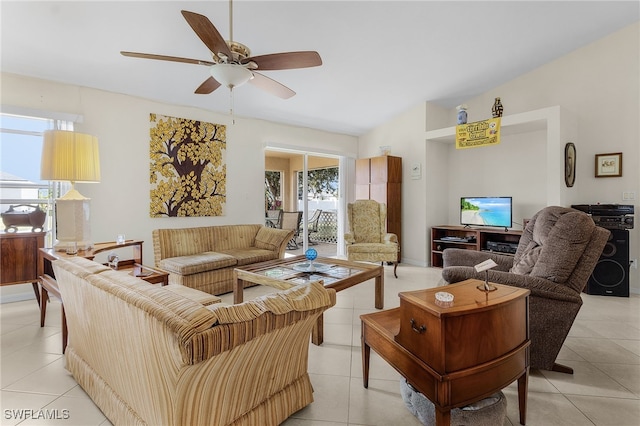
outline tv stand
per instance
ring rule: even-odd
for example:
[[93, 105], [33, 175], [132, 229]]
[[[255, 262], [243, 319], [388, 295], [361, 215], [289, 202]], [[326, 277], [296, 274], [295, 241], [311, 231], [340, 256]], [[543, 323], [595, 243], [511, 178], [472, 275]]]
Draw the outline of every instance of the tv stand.
[[520, 230], [516, 230], [489, 228], [472, 228], [468, 225], [462, 226], [443, 226], [432, 227], [431, 256], [431, 267], [443, 267], [442, 256], [442, 252], [447, 248], [457, 248], [478, 251], [489, 251], [487, 247], [487, 241], [518, 244], [522, 233]]

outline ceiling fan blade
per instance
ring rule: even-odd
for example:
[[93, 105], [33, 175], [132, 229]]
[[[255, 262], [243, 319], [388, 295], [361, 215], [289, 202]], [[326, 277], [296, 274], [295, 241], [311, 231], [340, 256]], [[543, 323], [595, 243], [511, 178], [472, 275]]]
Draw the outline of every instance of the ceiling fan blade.
[[258, 69], [262, 71], [267, 70], [278, 70], [304, 68], [322, 65], [322, 61], [320, 55], [314, 51], [301, 51], [297, 52], [289, 52], [261, 55], [247, 58], [242, 61], [243, 65], [249, 62], [254, 62], [258, 65]]
[[209, 49], [213, 53], [218, 56], [221, 54], [229, 58], [232, 58], [232, 54], [226, 42], [215, 27], [207, 17], [193, 12], [182, 10], [181, 12], [184, 17], [193, 30]]
[[297, 94], [292, 90], [278, 82], [257, 72], [253, 72], [254, 76], [249, 82], [250, 83], [257, 87], [283, 99], [287, 99]]
[[212, 77], [210, 77], [202, 83], [196, 90], [195, 93], [198, 94], [209, 94], [211, 93], [221, 86], [221, 84]]
[[213, 62], [194, 59], [171, 56], [151, 54], [142, 53], [125, 51], [119, 52], [124, 56], [137, 58], [159, 60], [200, 65], [205, 65], [210, 66], [216, 64]]

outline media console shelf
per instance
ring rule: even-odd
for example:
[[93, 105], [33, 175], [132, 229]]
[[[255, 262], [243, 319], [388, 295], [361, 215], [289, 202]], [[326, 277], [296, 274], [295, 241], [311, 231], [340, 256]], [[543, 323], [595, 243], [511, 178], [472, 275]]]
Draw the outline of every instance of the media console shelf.
[[455, 248], [479, 251], [484, 250], [488, 250], [487, 245], [488, 241], [500, 243], [505, 243], [518, 244], [523, 231], [518, 230], [505, 230], [494, 228], [481, 229], [461, 226], [438, 226], [432, 228], [431, 237], [431, 267], [443, 267], [442, 252], [447, 248]]

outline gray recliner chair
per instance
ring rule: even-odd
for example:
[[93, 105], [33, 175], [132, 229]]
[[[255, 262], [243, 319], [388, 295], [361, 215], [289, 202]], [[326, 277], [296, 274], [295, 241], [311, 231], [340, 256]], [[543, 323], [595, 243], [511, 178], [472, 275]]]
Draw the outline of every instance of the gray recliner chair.
[[485, 279], [485, 272], [477, 273], [473, 266], [487, 259], [492, 259], [499, 265], [487, 273], [490, 282], [525, 288], [531, 291], [529, 307], [531, 350], [531, 368], [573, 373], [572, 368], [555, 363], [556, 358], [583, 302], [581, 295], [610, 235], [609, 231], [596, 225], [586, 213], [570, 208], [551, 206], [543, 209], [534, 215], [525, 228], [514, 257], [495, 253], [456, 249], [446, 249], [443, 253], [443, 277], [449, 284], [472, 278]]

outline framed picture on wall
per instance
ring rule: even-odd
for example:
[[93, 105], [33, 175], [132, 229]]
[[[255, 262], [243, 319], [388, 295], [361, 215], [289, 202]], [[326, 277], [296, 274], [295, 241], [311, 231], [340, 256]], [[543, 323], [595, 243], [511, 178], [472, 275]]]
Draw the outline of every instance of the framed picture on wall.
[[595, 177], [622, 177], [622, 153], [608, 153], [606, 154], [595, 154]]

